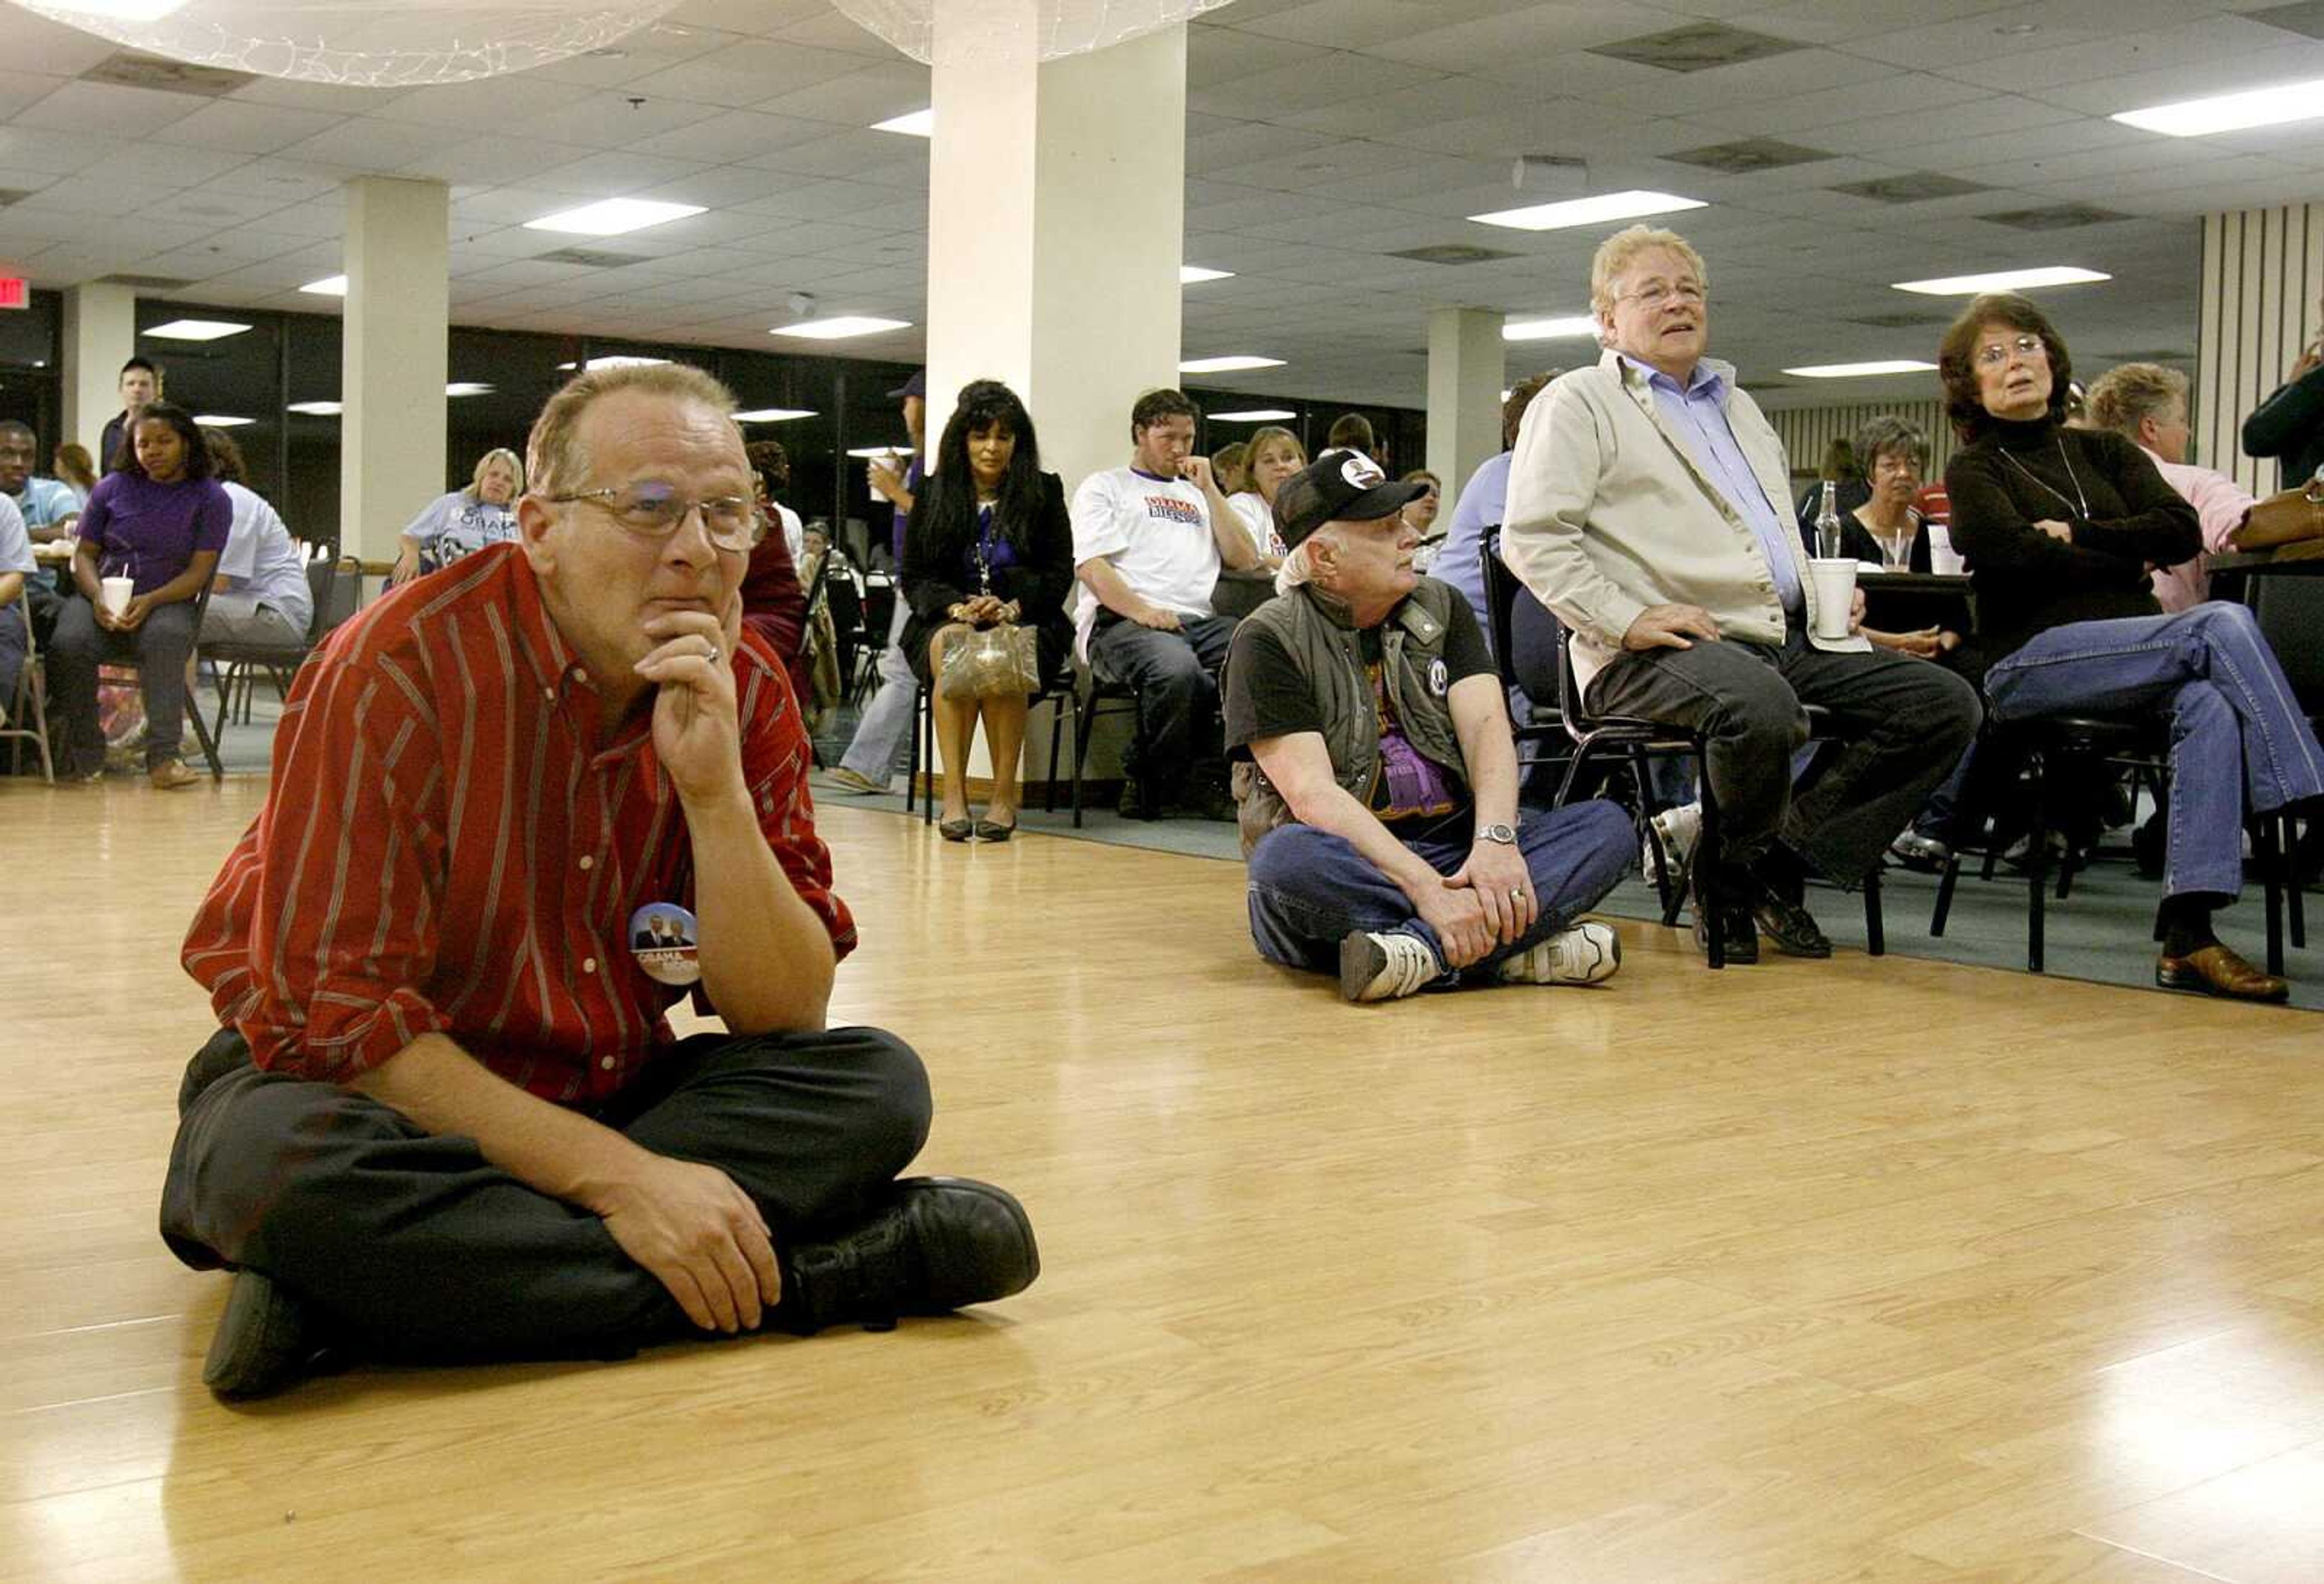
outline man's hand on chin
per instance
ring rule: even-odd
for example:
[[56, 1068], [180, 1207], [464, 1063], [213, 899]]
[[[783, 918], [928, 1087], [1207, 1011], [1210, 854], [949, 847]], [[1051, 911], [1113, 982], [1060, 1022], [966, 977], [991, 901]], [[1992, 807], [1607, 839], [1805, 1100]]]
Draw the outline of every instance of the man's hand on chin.
[[682, 799], [714, 796], [742, 784], [737, 697], [731, 655], [740, 633], [740, 604], [736, 599], [723, 616], [695, 610], [669, 611], [648, 619], [643, 630], [656, 646], [634, 666], [639, 676], [657, 686], [652, 727], [655, 752], [670, 775]]

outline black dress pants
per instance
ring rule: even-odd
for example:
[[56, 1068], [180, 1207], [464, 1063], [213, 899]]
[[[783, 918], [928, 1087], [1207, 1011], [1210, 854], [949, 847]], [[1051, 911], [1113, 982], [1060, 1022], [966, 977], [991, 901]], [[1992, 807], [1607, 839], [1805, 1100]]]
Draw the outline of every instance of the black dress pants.
[[[420, 1360], [623, 1356], [650, 1342], [700, 1334], [653, 1275], [628, 1257], [595, 1213], [535, 1191], [485, 1160], [469, 1137], [427, 1134], [394, 1109], [343, 1087], [266, 1073], [244, 1063], [208, 1083], [185, 1110], [171, 1156], [161, 1208], [161, 1236], [193, 1267], [253, 1266], [306, 1299], [373, 1357]], [[778, 1252], [860, 1221], [924, 1143], [931, 1114], [926, 1072], [910, 1048], [879, 1029], [841, 1028], [816, 1035], [687, 1038], [595, 1116], [650, 1152], [716, 1166], [754, 1200], [773, 1230]], [[204, 1050], [204, 1066], [247, 1054], [238, 1035], [226, 1029]]]

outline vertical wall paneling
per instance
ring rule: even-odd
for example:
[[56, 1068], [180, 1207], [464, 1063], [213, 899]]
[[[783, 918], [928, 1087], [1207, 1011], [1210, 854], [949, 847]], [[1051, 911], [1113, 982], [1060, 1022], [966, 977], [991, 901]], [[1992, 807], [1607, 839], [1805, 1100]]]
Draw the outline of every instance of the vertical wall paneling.
[[1816, 475], [1828, 446], [1834, 438], [1852, 439], [1859, 425], [1874, 416], [1887, 415], [1902, 418], [1922, 428], [1930, 444], [1929, 478], [1941, 479], [1944, 465], [1956, 447], [1941, 401], [1923, 401], [1782, 410], [1766, 414], [1784, 447], [1789, 465], [1796, 482]]
[[2221, 212], [2205, 216], [2202, 244], [2198, 372], [2194, 386], [2195, 460], [2232, 475], [2255, 493], [2264, 495], [2280, 487], [2277, 462], [2243, 456], [2240, 428], [2246, 416], [2281, 385], [2305, 347], [2324, 332], [2318, 298], [2324, 286], [2324, 204]]

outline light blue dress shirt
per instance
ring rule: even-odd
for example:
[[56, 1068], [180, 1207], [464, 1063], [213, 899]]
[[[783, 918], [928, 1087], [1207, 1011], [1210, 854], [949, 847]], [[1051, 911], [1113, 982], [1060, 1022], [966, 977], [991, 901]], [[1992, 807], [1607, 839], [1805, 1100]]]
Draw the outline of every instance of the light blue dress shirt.
[[1669, 428], [1684, 441], [1695, 464], [1755, 533], [1788, 618], [1800, 621], [1803, 615], [1803, 595], [1793, 550], [1796, 539], [1784, 514], [1772, 503], [1736, 439], [1726, 415], [1727, 382], [1720, 373], [1700, 363], [1683, 388], [1675, 379], [1624, 354], [1621, 361], [1646, 374], [1658, 410]]
[[1482, 631], [1489, 637], [1492, 626], [1484, 588], [1481, 547], [1484, 529], [1502, 523], [1512, 455], [1505, 451], [1483, 461], [1461, 490], [1447, 532], [1429, 571], [1431, 576], [1457, 588], [1475, 611]]

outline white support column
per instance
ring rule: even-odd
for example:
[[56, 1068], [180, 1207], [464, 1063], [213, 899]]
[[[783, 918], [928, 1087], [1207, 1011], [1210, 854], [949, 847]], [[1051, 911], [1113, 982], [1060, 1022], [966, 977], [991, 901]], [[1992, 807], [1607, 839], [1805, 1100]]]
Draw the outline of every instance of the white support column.
[[104, 425], [120, 410], [119, 370], [135, 350], [135, 293], [126, 286], [93, 282], [67, 289], [63, 297], [63, 435], [89, 449], [100, 474], [109, 460], [97, 454]]
[[930, 183], [927, 433], [933, 448], [960, 386], [973, 377], [1003, 379], [1023, 397], [1040, 428], [1044, 465], [1073, 486], [1083, 474], [1126, 458], [1130, 405], [1143, 390], [1176, 383], [1182, 315], [1178, 270], [1184, 245], [1185, 30], [1181, 26], [1046, 66], [996, 58], [992, 38], [1037, 35], [1033, 0], [946, 0], [938, 7]]
[[[927, 438], [933, 452], [962, 385], [977, 377], [1003, 380], [1023, 398], [1038, 428], [1043, 467], [1060, 475], [1069, 494], [1083, 476], [1128, 459], [1130, 407], [1146, 389], [1176, 384], [1182, 321], [1178, 269], [1183, 253], [1186, 38], [1184, 25], [1048, 65], [1007, 57], [995, 41], [1038, 37], [1036, 0], [938, 0], [933, 79], [934, 134], [930, 169]], [[1026, 764], [1045, 774], [1052, 722], [1037, 717], [1027, 730]], [[989, 774], [980, 732], [970, 774]], [[1106, 774], [1102, 751], [1093, 753], [1092, 772]]]
[[342, 549], [373, 561], [393, 560], [400, 528], [445, 488], [448, 298], [448, 189], [441, 182], [364, 177], [346, 183], [345, 266], [348, 280], [343, 336], [341, 530]]
[[1428, 322], [1427, 468], [1442, 481], [1441, 520], [1449, 521], [1459, 491], [1478, 466], [1501, 450], [1501, 391], [1505, 376], [1506, 354], [1502, 330], [1506, 317], [1498, 312], [1464, 308], [1433, 309]]

